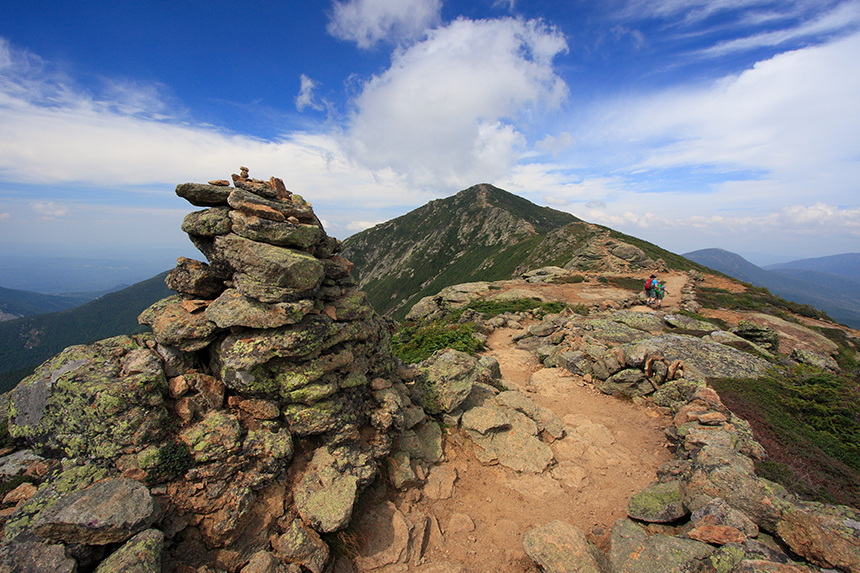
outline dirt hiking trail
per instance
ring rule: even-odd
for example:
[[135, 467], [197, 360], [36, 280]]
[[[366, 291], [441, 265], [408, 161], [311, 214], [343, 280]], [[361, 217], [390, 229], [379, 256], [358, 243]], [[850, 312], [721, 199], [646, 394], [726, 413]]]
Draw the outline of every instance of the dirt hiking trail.
[[[532, 401], [553, 411], [566, 427], [566, 437], [549, 443], [556, 461], [541, 474], [520, 473], [499, 465], [484, 465], [475, 457], [476, 446], [461, 429], [449, 428], [443, 432], [444, 461], [439, 465], [456, 472], [456, 480], [448, 491], [407, 490], [388, 497], [403, 514], [414, 512], [427, 515], [434, 521], [423, 558], [417, 563], [390, 565], [373, 571], [388, 573], [414, 571], [441, 573], [539, 573], [538, 567], [526, 555], [522, 547], [522, 536], [529, 530], [558, 519], [580, 528], [604, 553], [609, 551], [609, 535], [616, 520], [625, 516], [628, 500], [655, 480], [658, 468], [672, 459], [663, 431], [672, 421], [655, 408], [604, 395], [582, 379], [562, 369], [543, 367], [532, 352], [516, 348], [512, 337], [523, 331], [504, 328], [490, 334], [485, 354], [499, 360], [503, 379], [523, 390]], [[667, 294], [662, 310], [678, 307], [684, 276], [667, 276]], [[580, 285], [552, 285], [553, 290], [570, 290], [567, 302], [576, 303], [585, 298]], [[637, 310], [652, 311], [643, 305]]]

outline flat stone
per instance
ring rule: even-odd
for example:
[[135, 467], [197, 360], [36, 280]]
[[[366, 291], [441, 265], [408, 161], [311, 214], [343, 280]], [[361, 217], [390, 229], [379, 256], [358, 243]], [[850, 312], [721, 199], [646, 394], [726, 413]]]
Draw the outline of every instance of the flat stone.
[[601, 573], [603, 569], [602, 565], [603, 559], [596, 547], [586, 539], [585, 534], [577, 528], [564, 522], [557, 520], [540, 527], [529, 530], [523, 537], [522, 545], [527, 555], [547, 573]]
[[134, 536], [96, 567], [95, 573], [158, 573], [162, 571], [161, 562], [164, 538], [164, 534], [156, 529], [148, 529]]
[[147, 487], [136, 481], [123, 478], [115, 478], [99, 482], [85, 490], [79, 490], [67, 495], [39, 515], [33, 524], [33, 531], [41, 537], [62, 542], [95, 545], [124, 542], [153, 523], [155, 516], [155, 503]]

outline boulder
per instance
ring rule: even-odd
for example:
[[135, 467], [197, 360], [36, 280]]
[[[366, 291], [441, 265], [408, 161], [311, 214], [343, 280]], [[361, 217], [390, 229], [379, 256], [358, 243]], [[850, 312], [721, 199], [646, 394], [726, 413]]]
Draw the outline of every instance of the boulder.
[[212, 321], [220, 328], [224, 329], [236, 326], [242, 326], [252, 328], [276, 328], [297, 323], [315, 307], [312, 300], [303, 300], [298, 302], [264, 303], [240, 293], [234, 289], [227, 289], [205, 309], [206, 318]]
[[193, 183], [184, 183], [178, 185], [175, 191], [177, 195], [189, 201], [192, 205], [206, 207], [227, 205], [227, 200], [232, 190], [228, 187], [205, 184]]
[[325, 273], [324, 263], [310, 254], [296, 249], [281, 247], [251, 240], [231, 233], [215, 237], [210, 262], [225, 265], [235, 271], [241, 271], [257, 282], [278, 287], [294, 289], [298, 291], [310, 291], [319, 288]]
[[148, 443], [160, 441], [167, 423], [167, 413], [163, 399], [167, 386], [160, 360], [143, 342], [147, 339], [122, 336], [85, 346], [72, 346], [43, 364], [30, 376], [21, 381], [12, 392], [9, 423], [9, 432], [15, 437], [24, 438], [37, 449], [63, 452], [70, 457], [82, 456], [103, 460], [117, 456], [126, 449], [142, 450]]
[[419, 393], [421, 405], [428, 414], [449, 413], [458, 407], [467, 398], [483, 369], [479, 366], [478, 360], [463, 352], [448, 349], [438, 351], [430, 358], [420, 363], [417, 367], [420, 377], [416, 382], [416, 389]]
[[149, 527], [155, 521], [155, 503], [147, 487], [136, 481], [123, 478], [115, 478], [99, 482], [84, 490], [78, 490], [65, 496], [41, 513], [33, 523], [33, 530], [38, 536], [55, 541], [93, 545], [102, 545], [126, 541], [139, 532]]
[[666, 523], [675, 521], [688, 514], [684, 506], [680, 482], [676, 480], [653, 484], [644, 490], [632, 496], [628, 504], [627, 512], [630, 517], [642, 521], [657, 523]]
[[184, 219], [181, 227], [182, 231], [190, 235], [200, 237], [212, 237], [229, 233], [232, 227], [232, 222], [229, 216], [229, 207], [214, 207], [209, 209], [188, 214]]
[[201, 301], [197, 302], [186, 300], [175, 295], [156, 302], [139, 315], [138, 322], [151, 328], [156, 340], [161, 344], [177, 348], [186, 352], [192, 352], [204, 348], [212, 342], [218, 330], [217, 325], [206, 317], [205, 310], [208, 303]]
[[860, 513], [857, 509], [845, 506], [827, 506], [819, 503], [805, 502], [786, 508], [776, 526], [776, 532], [795, 553], [823, 567], [836, 568], [853, 573], [860, 573]]
[[161, 531], [154, 529], [149, 529], [138, 533], [96, 567], [95, 573], [158, 573], [162, 571], [161, 563], [164, 535]]
[[277, 538], [273, 544], [274, 554], [285, 562], [298, 564], [314, 573], [323, 573], [329, 561], [330, 549], [317, 533], [299, 519], [294, 519], [289, 525], [284, 533]]
[[5, 571], [17, 573], [43, 573], [49, 571], [53, 573], [77, 573], [77, 563], [72, 557], [68, 556], [65, 547], [59, 544], [48, 544], [30, 541], [26, 542], [0, 546], [0, 571]]
[[183, 257], [179, 257], [177, 265], [167, 276], [165, 280], [167, 287], [190, 298], [209, 299], [214, 299], [225, 290], [224, 281], [226, 277], [212, 269], [208, 264]]
[[714, 547], [694, 540], [674, 537], [661, 534], [648, 535], [635, 530], [631, 532], [632, 526], [622, 520], [612, 530], [612, 548], [610, 553], [611, 569], [614, 573], [681, 573], [692, 570], [697, 570], [700, 564], [714, 552]]
[[527, 555], [547, 573], [601, 573], [604, 569], [602, 556], [595, 546], [587, 540], [584, 533], [576, 527], [561, 521], [557, 520], [544, 525], [527, 531], [523, 537], [522, 546]]

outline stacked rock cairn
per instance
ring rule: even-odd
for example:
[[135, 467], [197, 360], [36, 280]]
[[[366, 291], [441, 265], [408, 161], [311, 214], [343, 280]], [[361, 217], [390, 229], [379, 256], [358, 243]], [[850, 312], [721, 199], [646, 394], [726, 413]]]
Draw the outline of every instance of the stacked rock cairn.
[[0, 547], [0, 569], [26, 565], [33, 570], [124, 570], [123, 558], [131, 558], [144, 571], [236, 571], [265, 563], [275, 571], [322, 571], [330, 561], [329, 547], [321, 536], [348, 526], [358, 494], [376, 478], [379, 461], [390, 453], [408, 398], [391, 356], [389, 323], [375, 313], [350, 276], [351, 264], [339, 255], [340, 241], [327, 235], [309, 203], [286, 189], [281, 179], [255, 180], [244, 167], [231, 180], [179, 184], [175, 193], [202, 209], [188, 215], [181, 226], [209, 263], [181, 258], [165, 281], [177, 294], [155, 303], [138, 317], [153, 333], [119, 337], [70, 348], [46, 362], [12, 391], [7, 406], [10, 435], [26, 442], [36, 453], [43, 481], [36, 494], [18, 506], [7, 521]]

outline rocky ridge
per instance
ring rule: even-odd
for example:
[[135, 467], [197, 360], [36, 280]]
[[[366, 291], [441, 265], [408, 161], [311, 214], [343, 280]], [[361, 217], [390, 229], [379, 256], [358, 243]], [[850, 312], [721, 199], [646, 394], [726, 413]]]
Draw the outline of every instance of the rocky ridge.
[[[0, 548], [0, 571], [230, 571], [235, 572], [466, 571], [460, 564], [430, 560], [430, 547], [469, 531], [468, 515], [441, 524], [433, 514], [385, 500], [368, 511], [356, 511], [360, 494], [380, 476], [409, 499], [456, 497], [457, 472], [444, 463], [447, 439], [457, 432], [473, 444], [480, 460], [527, 474], [573, 479], [558, 450], [583, 451], [588, 428], [560, 418], [502, 377], [497, 361], [444, 350], [417, 366], [406, 367], [390, 357], [389, 324], [375, 314], [351, 278], [338, 241], [327, 236], [309, 204], [275, 179], [253, 180], [244, 168], [232, 181], [178, 185], [176, 193], [203, 209], [187, 216], [182, 226], [209, 263], [182, 259], [166, 281], [177, 294], [154, 305], [140, 316], [154, 333], [72, 347], [45, 363], [5, 398], [10, 434], [28, 446], [0, 457], [0, 476], [29, 478], [6, 496], [5, 526]], [[524, 535], [523, 550], [544, 571], [812, 571], [816, 565], [858, 572], [859, 515], [855, 509], [798, 502], [774, 484], [756, 477], [750, 460], [765, 455], [744, 422], [729, 412], [706, 384], [708, 376], [755, 376], [775, 349], [761, 349], [749, 329], [734, 333], [676, 314], [638, 311], [636, 297], [596, 302], [588, 316], [523, 314], [484, 321], [485, 330], [519, 327], [518, 346], [534, 352], [544, 364], [573, 372], [604, 392], [658, 405], [674, 416], [668, 432], [678, 459], [663, 468], [656, 483], [630, 500], [627, 518], [613, 528], [609, 551], [599, 552], [586, 534], [555, 520]], [[542, 282], [567, 271], [543, 268], [514, 285], [485, 283], [453, 288], [415, 307], [416, 316], [429, 316], [478, 297], [538, 292]], [[369, 532], [353, 550], [332, 552], [353, 523]], [[684, 306], [696, 305], [686, 284]], [[736, 349], [749, 344], [756, 355]]]
[[7, 395], [4, 404], [10, 435], [29, 448], [11, 453], [0, 461], [7, 477], [26, 481], [8, 497], [0, 556], [0, 571], [121, 571], [129, 554], [140, 560], [139, 571], [323, 571], [331, 560], [329, 547], [321, 537], [348, 525], [357, 496], [378, 475], [379, 461], [389, 455], [395, 442], [440, 431], [410, 400], [389, 352], [389, 325], [375, 314], [350, 276], [351, 264], [339, 255], [340, 243], [326, 234], [309, 203], [286, 189], [281, 179], [254, 180], [244, 168], [229, 181], [179, 184], [176, 193], [202, 209], [188, 215], [181, 226], [209, 262], [181, 258], [165, 282], [178, 294], [158, 302], [140, 315], [140, 322], [152, 327], [152, 334], [111, 338], [86, 346], [72, 346], [48, 361]]
[[[844, 571], [860, 571], [860, 512], [856, 508], [799, 501], [780, 486], [755, 475], [753, 460], [766, 459], [766, 452], [754, 439], [749, 425], [726, 408], [707, 382], [710, 377], [754, 378], [762, 375], [779, 347], [779, 334], [771, 327], [743, 320], [731, 333], [711, 323], [670, 312], [641, 311], [641, 294], [594, 305], [586, 317], [568, 311], [544, 317], [525, 328], [521, 324], [535, 318], [525, 315], [503, 315], [486, 321], [472, 314], [484, 332], [513, 327], [518, 347], [533, 352], [545, 366], [566, 369], [602, 392], [661, 407], [673, 420], [666, 433], [677, 459], [660, 469], [656, 482], [630, 499], [627, 519], [619, 520], [612, 531], [608, 555], [601, 554], [579, 529], [558, 520], [528, 532], [523, 539], [524, 550], [545, 571], [611, 571], [615, 572], [716, 571], [817, 571], [819, 567]], [[564, 425], [539, 427], [531, 456], [507, 440], [525, 434], [511, 418], [509, 392], [483, 388], [484, 398], [476, 403], [474, 393], [452, 417], [482, 450], [477, 455], [520, 471], [540, 473], [555, 465], [550, 448], [540, 449], [537, 440], [550, 443], [576, 436], [576, 430]], [[555, 281], [565, 273], [551, 268], [527, 274], [526, 280], [458, 285], [420, 302], [411, 311], [410, 318], [437, 317], [477, 299], [530, 296], [546, 300], [538, 283]], [[785, 357], [826, 369], [839, 369], [830, 355], [794, 348]], [[692, 272], [682, 288], [682, 306], [697, 308], [690, 286], [702, 276]], [[547, 422], [547, 413], [539, 413], [531, 420]]]

